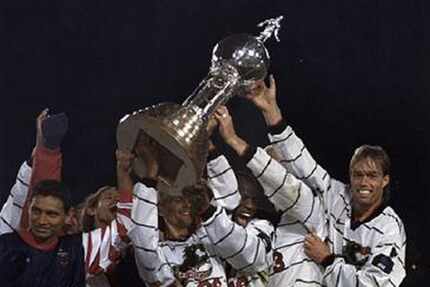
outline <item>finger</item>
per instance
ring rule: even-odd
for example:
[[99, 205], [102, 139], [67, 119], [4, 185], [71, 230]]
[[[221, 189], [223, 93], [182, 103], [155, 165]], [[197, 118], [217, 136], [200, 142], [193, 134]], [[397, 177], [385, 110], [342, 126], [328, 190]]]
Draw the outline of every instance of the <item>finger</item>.
[[274, 77], [272, 73], [269, 77], [270, 87], [269, 87], [272, 91], [276, 90], [276, 82]]

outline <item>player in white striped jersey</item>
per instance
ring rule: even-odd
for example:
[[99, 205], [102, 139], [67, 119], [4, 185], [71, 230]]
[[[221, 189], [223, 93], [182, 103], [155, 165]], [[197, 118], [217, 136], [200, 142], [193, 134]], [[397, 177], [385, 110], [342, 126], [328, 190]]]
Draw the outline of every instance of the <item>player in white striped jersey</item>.
[[[231, 208], [236, 208], [240, 200], [235, 176], [227, 161], [222, 155], [210, 162], [208, 166], [208, 185], [212, 191], [215, 204], [210, 206], [207, 200], [198, 200], [201, 204], [199, 210], [194, 210], [194, 206], [189, 202], [197, 202], [194, 198], [196, 192], [200, 195], [206, 194], [208, 188], [203, 185], [187, 188], [183, 191], [184, 197], [160, 196], [155, 188], [156, 182], [148, 179], [138, 185], [135, 195], [137, 199], [132, 217], [138, 228], [130, 234], [134, 244], [138, 269], [145, 282], [150, 286], [227, 286], [224, 260], [241, 272], [248, 273], [255, 273], [266, 269], [271, 260], [267, 258], [267, 250], [270, 246], [269, 236], [272, 230], [263, 230], [268, 226], [260, 226], [260, 230], [251, 226], [245, 228], [233, 222], [226, 211], [226, 207]], [[156, 175], [152, 167], [156, 167], [156, 160], [146, 160], [155, 164], [148, 168], [148, 173]], [[146, 156], [151, 156], [156, 153], [147, 152]], [[160, 238], [160, 228], [164, 237]], [[232, 200], [233, 195], [236, 199]]]
[[326, 223], [320, 219], [324, 217], [324, 211], [320, 199], [308, 186], [288, 172], [283, 166], [269, 155], [264, 149], [252, 147], [237, 135], [234, 129], [232, 121], [227, 109], [224, 109], [223, 115], [218, 117], [220, 121], [220, 133], [227, 144], [231, 146], [244, 161], [262, 186], [266, 196], [273, 204], [281, 217], [280, 221], [276, 227], [273, 245], [274, 253], [273, 263], [268, 286], [305, 286], [320, 285], [322, 278], [322, 268], [305, 255], [303, 245], [306, 235], [313, 229], [321, 238], [327, 235]]
[[271, 88], [267, 88], [262, 81], [259, 90], [249, 97], [263, 113], [268, 124], [271, 128], [269, 137], [273, 145], [281, 157], [281, 161], [288, 169], [305, 182], [314, 190], [322, 194], [329, 226], [329, 234], [327, 238], [310, 234], [306, 237], [305, 250], [308, 255], [325, 268], [323, 284], [329, 286], [399, 286], [406, 275], [405, 264], [406, 235], [402, 221], [392, 208], [387, 205], [388, 192], [390, 160], [387, 154], [380, 146], [362, 146], [355, 151], [350, 163], [350, 185], [346, 185], [332, 178], [313, 158], [302, 142], [283, 119], [276, 102], [276, 89], [272, 78]]

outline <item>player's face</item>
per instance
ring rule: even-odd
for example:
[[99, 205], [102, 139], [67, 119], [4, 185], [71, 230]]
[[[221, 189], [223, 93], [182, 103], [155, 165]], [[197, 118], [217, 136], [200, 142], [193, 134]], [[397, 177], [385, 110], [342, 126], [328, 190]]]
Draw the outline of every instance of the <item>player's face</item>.
[[246, 226], [252, 218], [254, 218], [256, 211], [256, 203], [254, 199], [250, 198], [246, 198], [241, 200], [239, 207], [238, 206], [234, 213], [234, 218], [235, 222], [243, 226]]
[[[95, 215], [97, 217], [97, 221], [106, 224], [110, 224], [111, 221], [115, 219], [116, 213], [116, 209], [117, 211], [116, 204], [118, 203], [119, 197], [119, 193], [116, 189], [112, 188], [105, 191], [101, 194], [98, 200], [96, 208]], [[99, 227], [101, 226], [96, 226]]]
[[163, 211], [164, 209], [163, 215], [166, 221], [168, 221], [172, 226], [180, 228], [187, 228], [191, 226], [194, 222], [194, 217], [193, 219], [191, 204], [189, 200], [183, 197], [179, 196], [172, 196], [165, 200], [163, 204]]
[[63, 203], [60, 199], [50, 196], [35, 196], [32, 200], [29, 207], [30, 223], [30, 229], [34, 237], [38, 240], [42, 242], [48, 241], [53, 238], [60, 234], [65, 224], [65, 220], [66, 216]]
[[363, 208], [369, 208], [378, 205], [382, 203], [383, 194], [385, 186], [389, 183], [389, 175], [384, 175], [380, 164], [372, 159], [370, 158], [365, 158], [355, 163], [355, 165], [351, 167], [350, 174], [350, 178], [353, 203]]

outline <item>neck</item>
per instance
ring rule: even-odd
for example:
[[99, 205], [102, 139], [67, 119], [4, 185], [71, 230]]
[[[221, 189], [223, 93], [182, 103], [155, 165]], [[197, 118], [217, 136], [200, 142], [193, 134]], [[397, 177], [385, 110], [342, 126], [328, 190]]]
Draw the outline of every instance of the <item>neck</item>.
[[44, 251], [48, 251], [53, 250], [56, 248], [58, 241], [58, 237], [56, 236], [51, 237], [48, 239], [42, 239], [35, 237], [31, 231], [29, 230], [24, 230], [19, 232], [21, 237], [26, 243], [35, 248]]
[[364, 221], [372, 215], [382, 204], [382, 200], [379, 200], [378, 202], [373, 205], [369, 206], [365, 206], [357, 204], [353, 204], [353, 215], [354, 219], [362, 222]]
[[176, 240], [185, 240], [189, 235], [189, 229], [186, 227], [180, 227], [174, 226], [167, 221], [165, 219], [166, 230], [166, 234], [165, 234], [167, 239]]

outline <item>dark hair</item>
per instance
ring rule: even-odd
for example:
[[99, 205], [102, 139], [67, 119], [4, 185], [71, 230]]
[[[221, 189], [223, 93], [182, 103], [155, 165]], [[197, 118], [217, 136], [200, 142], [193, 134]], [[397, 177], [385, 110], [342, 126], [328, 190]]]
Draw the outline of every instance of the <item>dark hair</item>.
[[67, 186], [63, 183], [56, 180], [45, 180], [41, 181], [33, 187], [32, 192], [31, 199], [37, 196], [45, 197], [50, 196], [54, 197], [58, 199], [63, 203], [64, 210], [67, 214], [71, 206], [71, 199], [70, 192]]
[[[371, 159], [380, 165], [384, 176], [389, 175], [391, 167], [391, 161], [386, 151], [380, 146], [366, 145], [362, 145], [355, 150], [350, 162], [349, 168], [351, 172], [351, 168], [358, 162], [366, 158]], [[384, 189], [383, 198], [384, 205], [389, 203], [390, 197], [390, 184], [387, 184]]]
[[384, 176], [390, 174], [391, 162], [389, 156], [383, 148], [379, 146], [366, 145], [362, 145], [355, 150], [350, 162], [350, 169], [359, 161], [369, 158], [380, 164]]

